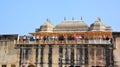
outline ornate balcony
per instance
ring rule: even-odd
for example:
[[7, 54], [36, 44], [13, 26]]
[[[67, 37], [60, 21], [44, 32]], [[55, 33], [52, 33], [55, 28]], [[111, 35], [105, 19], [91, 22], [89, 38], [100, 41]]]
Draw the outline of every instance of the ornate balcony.
[[111, 41], [110, 40], [96, 39], [97, 40], [92, 39], [86, 40], [88, 39], [85, 39], [81, 40], [48, 40], [50, 41], [46, 40], [35, 40], [31, 41], [29, 40], [23, 41], [19, 41], [18, 40], [17, 45], [24, 45], [37, 44], [47, 44], [60, 45], [64, 44], [68, 45], [71, 44], [75, 45], [80, 44], [111, 44]]

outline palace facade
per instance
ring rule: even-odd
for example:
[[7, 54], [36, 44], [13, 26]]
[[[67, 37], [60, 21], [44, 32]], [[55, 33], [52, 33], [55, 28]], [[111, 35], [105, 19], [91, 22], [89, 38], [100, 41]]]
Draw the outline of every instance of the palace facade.
[[0, 67], [120, 67], [120, 57], [119, 59], [120, 51], [120, 32], [114, 32], [110, 26], [107, 26], [103, 23], [102, 22], [100, 18], [98, 17], [96, 21], [89, 26], [82, 20], [82, 18], [79, 20], [74, 20], [74, 18], [71, 19], [73, 20], [66, 20], [66, 18], [64, 18], [64, 21], [57, 25], [56, 26], [52, 25], [51, 21], [47, 19], [47, 21], [42, 25], [39, 28], [35, 29], [35, 32], [29, 33], [32, 36], [23, 35], [25, 36], [20, 36], [17, 34], [4, 34], [0, 35]]

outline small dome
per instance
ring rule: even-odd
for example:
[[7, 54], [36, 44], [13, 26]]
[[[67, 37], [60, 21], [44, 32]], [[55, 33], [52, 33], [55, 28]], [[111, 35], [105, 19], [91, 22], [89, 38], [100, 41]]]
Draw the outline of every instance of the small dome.
[[105, 24], [102, 23], [100, 18], [98, 16], [97, 20], [98, 21], [96, 21], [92, 24], [90, 26], [90, 30], [95, 31], [104, 31], [106, 27]]
[[44, 24], [39, 27], [41, 28], [53, 28], [54, 27], [51, 22], [51, 21], [47, 19], [47, 20]]
[[62, 31], [62, 30], [69, 31], [67, 30], [76, 31], [87, 31], [88, 30], [88, 26], [85, 22], [81, 20], [77, 21], [73, 20], [69, 21], [64, 20], [64, 21], [57, 25], [56, 24], [55, 30], [59, 30], [58, 29]]
[[54, 26], [52, 25], [51, 21], [47, 19], [47, 20], [44, 24], [40, 26], [40, 31], [53, 31]]
[[42, 27], [47, 28], [53, 28], [54, 27], [51, 23], [47, 22], [44, 23], [44, 24], [40, 26], [40, 27], [44, 28]]

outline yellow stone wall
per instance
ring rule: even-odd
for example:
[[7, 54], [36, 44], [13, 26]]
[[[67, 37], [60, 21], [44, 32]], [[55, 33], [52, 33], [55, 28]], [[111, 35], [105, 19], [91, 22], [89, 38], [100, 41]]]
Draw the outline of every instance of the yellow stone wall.
[[117, 37], [115, 42], [116, 44], [115, 43], [116, 47], [114, 51], [114, 58], [116, 63], [114, 63], [120, 67], [120, 37]]
[[15, 49], [15, 43], [16, 43], [13, 39], [12, 41], [8, 40], [3, 40], [5, 41], [0, 41], [0, 67], [3, 65], [7, 65], [7, 67], [11, 67], [12, 64], [13, 66], [13, 64], [18, 66], [19, 58], [18, 60], [19, 56], [19, 50]]

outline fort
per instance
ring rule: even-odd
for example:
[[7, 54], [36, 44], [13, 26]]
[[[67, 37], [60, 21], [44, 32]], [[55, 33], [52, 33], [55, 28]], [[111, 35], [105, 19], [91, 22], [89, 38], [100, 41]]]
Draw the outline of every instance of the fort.
[[0, 37], [0, 67], [120, 67], [120, 57], [119, 59], [120, 51], [120, 32], [113, 31], [111, 26], [107, 26], [103, 23], [99, 17], [98, 17], [96, 21], [89, 26], [82, 20], [82, 18], [79, 20], [75, 20], [73, 17], [72, 20], [66, 20], [66, 18], [60, 23], [55, 26], [52, 23], [48, 18], [46, 21], [43, 25], [42, 24], [39, 28], [35, 29], [35, 32], [30, 32], [31, 35], [28, 36], [28, 35], [19, 36], [18, 34], [1, 34]]

